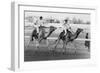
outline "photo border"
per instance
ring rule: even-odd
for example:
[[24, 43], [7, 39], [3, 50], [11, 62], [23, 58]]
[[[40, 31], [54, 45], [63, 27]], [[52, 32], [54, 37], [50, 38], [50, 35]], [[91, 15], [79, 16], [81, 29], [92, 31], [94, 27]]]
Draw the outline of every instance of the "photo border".
[[[68, 8], [70, 9], [69, 5], [67, 8], [67, 6], [65, 7], [53, 6], [49, 6], [35, 5], [30, 4], [20, 3], [17, 2], [15, 3], [16, 2], [12, 3], [12, 7], [15, 7], [11, 9], [13, 10], [12, 11], [13, 15], [16, 15], [11, 18], [12, 20], [12, 26], [13, 24], [12, 29], [13, 31], [12, 36], [14, 40], [12, 41], [13, 45], [13, 46], [11, 51], [13, 56], [11, 58], [11, 63], [12, 61], [11, 68], [12, 70], [17, 71], [25, 69], [25, 70], [29, 67], [24, 68], [23, 65], [21, 69], [21, 65], [20, 54], [21, 53], [20, 48], [20, 16], [19, 18], [20, 14], [20, 6], [31, 6], [40, 7], [44, 7], [49, 8], [47, 7], [54, 8], [59, 8], [57, 9], [61, 8], [65, 8], [63, 9]], [[58, 65], [58, 63], [63, 64], [63, 62], [67, 63], [66, 62], [65, 60], [63, 61], [64, 60], [60, 61], [62, 60], [58, 61], [44, 61], [43, 63], [43, 60], [40, 64], [40, 62], [34, 62], [34, 63], [36, 67], [36, 63], [38, 67], [38, 65], [44, 65], [45, 62], [45, 66], [48, 62], [49, 63], [56, 65], [53, 63], [57, 63]], [[85, 7], [81, 8], [76, 8], [78, 7], [75, 8], [73, 5], [73, 8], [71, 7], [73, 9], [80, 9], [88, 10], [88, 9], [93, 11], [93, 13], [91, 14], [95, 14], [92, 16], [95, 16], [93, 23], [95, 23], [96, 15], [95, 17], [96, 13], [95, 15], [96, 11], [96, 8], [95, 7], [89, 8], [83, 8]], [[91, 58], [91, 63], [91, 64], [95, 64], [95, 63], [94, 59], [93, 62]], [[75, 63], [76, 61], [75, 67], [77, 63], [77, 61], [80, 61], [78, 60], [74, 60]], [[72, 63], [68, 64], [68, 66], [72, 66], [70, 64]], [[69, 61], [74, 62], [72, 60]], [[50, 65], [51, 67], [54, 65]], [[92, 27], [95, 26], [94, 24]], [[84, 64], [80, 65], [82, 64], [79, 65], [81, 66]], [[90, 61], [90, 60], [88, 61], [89, 63]], [[95, 29], [97, 28], [92, 28]], [[83, 63], [86, 64], [88, 63]], [[34, 65], [32, 66], [33, 67], [34, 67]], [[27, 63], [26, 65], [28, 65]], [[33, 69], [35, 68], [31, 68]], [[13, 34], [14, 33], [16, 34]], [[96, 56], [96, 53], [95, 54]]]

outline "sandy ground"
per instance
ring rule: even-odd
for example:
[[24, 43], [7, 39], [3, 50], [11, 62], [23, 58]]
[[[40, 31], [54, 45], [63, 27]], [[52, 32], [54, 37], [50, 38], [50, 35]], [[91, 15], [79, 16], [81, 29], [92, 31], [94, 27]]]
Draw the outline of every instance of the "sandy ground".
[[88, 47], [87, 49], [84, 45], [84, 41], [74, 41], [73, 43], [69, 43], [66, 47], [66, 50], [62, 48], [62, 42], [59, 43], [56, 49], [54, 47], [55, 44], [53, 42], [55, 41], [49, 41], [49, 46], [48, 48], [45, 41], [44, 41], [40, 44], [39, 48], [36, 48], [34, 43], [33, 42], [31, 43], [27, 46], [25, 46], [24, 53], [24, 60], [27, 61], [37, 61], [52, 60], [63, 60], [61, 59], [65, 60], [64, 59], [70, 60], [68, 59], [86, 59], [90, 58], [90, 52], [88, 52]]

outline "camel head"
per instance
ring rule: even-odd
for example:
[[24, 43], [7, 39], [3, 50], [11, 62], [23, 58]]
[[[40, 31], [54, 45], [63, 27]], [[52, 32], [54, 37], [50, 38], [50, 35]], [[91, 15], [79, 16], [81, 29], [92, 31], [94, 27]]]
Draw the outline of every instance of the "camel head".
[[57, 28], [53, 26], [50, 26], [50, 31], [55, 31]]
[[79, 28], [78, 28], [76, 32], [79, 33], [83, 31], [83, 29]]

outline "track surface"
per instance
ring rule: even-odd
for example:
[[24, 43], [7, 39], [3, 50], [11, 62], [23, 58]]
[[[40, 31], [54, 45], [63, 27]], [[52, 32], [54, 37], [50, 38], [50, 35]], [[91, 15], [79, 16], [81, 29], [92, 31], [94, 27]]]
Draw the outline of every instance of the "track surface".
[[67, 47], [65, 52], [65, 49], [61, 48], [60, 49], [58, 45], [58, 49], [57, 47], [56, 49], [52, 47], [53, 48], [49, 48], [42, 46], [38, 48], [37, 48], [34, 46], [30, 46], [26, 49], [24, 49], [24, 61], [27, 61], [25, 62], [30, 61], [37, 61], [52, 60], [64, 60], [64, 59], [68, 60], [71, 59], [69, 60], [74, 59], [86, 59], [90, 58], [90, 52], [87, 51], [87, 49], [83, 48], [84, 49], [80, 48], [76, 48], [78, 49], [73, 48], [69, 48]]

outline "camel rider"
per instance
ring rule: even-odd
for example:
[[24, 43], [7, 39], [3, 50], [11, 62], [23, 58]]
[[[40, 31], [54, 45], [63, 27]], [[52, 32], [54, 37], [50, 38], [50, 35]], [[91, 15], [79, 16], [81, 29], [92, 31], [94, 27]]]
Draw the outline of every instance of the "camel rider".
[[73, 35], [73, 32], [68, 22], [68, 19], [65, 19], [64, 21], [63, 28], [63, 29], [65, 32], [64, 36], [65, 35], [67, 34], [67, 31], [66, 31], [68, 28], [69, 32], [70, 30]]
[[41, 31], [39, 29], [40, 26], [43, 26], [43, 17], [41, 16], [40, 15], [39, 20], [37, 20], [35, 24], [34, 25], [34, 26], [37, 31], [38, 35], [42, 34], [40, 33]]

